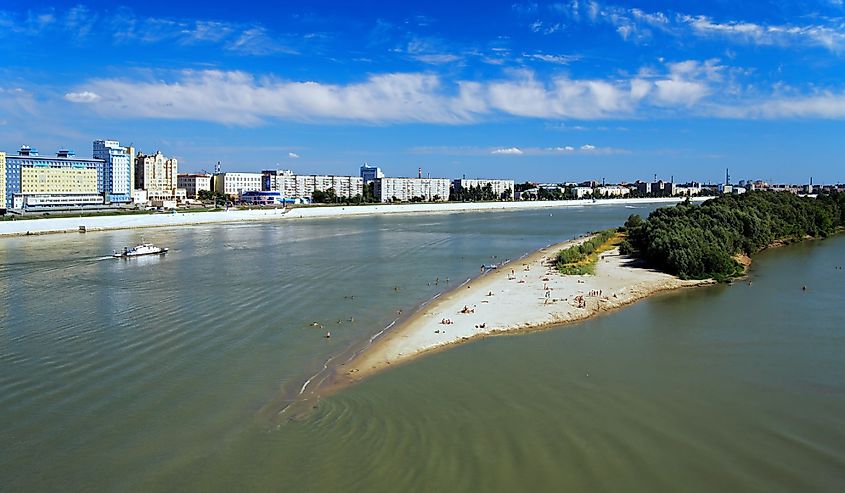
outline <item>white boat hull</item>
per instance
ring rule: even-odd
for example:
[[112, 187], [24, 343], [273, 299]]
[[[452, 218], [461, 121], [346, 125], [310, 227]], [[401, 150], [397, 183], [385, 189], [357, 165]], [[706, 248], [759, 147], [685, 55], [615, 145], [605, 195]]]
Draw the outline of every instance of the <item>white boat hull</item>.
[[116, 258], [127, 258], [150, 255], [163, 255], [170, 249], [166, 248], [157, 247], [148, 244], [144, 244], [131, 248], [127, 248], [121, 253], [116, 252], [112, 255]]

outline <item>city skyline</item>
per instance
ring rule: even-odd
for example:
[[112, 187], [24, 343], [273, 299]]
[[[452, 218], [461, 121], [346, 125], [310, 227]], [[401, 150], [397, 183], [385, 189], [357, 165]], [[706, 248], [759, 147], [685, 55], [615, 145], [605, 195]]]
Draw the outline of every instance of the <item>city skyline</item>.
[[680, 9], [667, 2], [495, 2], [417, 6], [312, 2], [309, 6], [251, 7], [232, 13], [219, 6], [149, 2], [141, 6], [113, 7], [105, 2], [11, 2], [0, 10], [0, 150], [13, 153], [25, 143], [47, 154], [66, 146], [83, 155], [93, 139], [116, 139], [150, 154], [159, 150], [178, 159], [184, 171], [212, 170], [218, 160], [226, 171], [258, 172], [263, 169], [290, 168], [303, 173], [352, 174], [365, 161], [379, 166], [393, 176], [415, 176], [419, 167], [432, 176], [502, 177], [539, 181], [601, 179], [628, 181], [654, 178], [721, 182], [727, 167], [734, 178], [797, 183], [841, 183], [845, 108], [842, 61], [845, 50], [845, 10], [841, 1], [763, 2], [750, 7], [722, 2], [687, 2]]

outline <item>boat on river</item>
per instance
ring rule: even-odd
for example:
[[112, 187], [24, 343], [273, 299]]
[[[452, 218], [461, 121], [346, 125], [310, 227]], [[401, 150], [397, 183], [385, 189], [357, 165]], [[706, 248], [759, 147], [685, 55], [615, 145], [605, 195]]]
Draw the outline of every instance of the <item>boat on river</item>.
[[124, 247], [122, 252], [115, 251], [113, 255], [116, 258], [125, 258], [148, 255], [164, 255], [168, 250], [168, 248], [158, 247], [152, 244], [146, 243], [131, 247]]

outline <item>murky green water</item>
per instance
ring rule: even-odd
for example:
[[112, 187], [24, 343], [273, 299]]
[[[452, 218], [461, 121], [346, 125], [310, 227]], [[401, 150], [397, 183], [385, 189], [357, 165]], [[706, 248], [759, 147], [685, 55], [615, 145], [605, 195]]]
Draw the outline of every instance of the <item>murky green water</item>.
[[[102, 491], [840, 491], [845, 483], [845, 269], [845, 237], [767, 252], [756, 259], [750, 285], [743, 283], [669, 294], [576, 326], [536, 334], [481, 340], [401, 366], [320, 402], [309, 417], [277, 426], [276, 411], [329, 357], [365, 340], [406, 311], [445, 288], [445, 279], [463, 280], [492, 258], [513, 258], [549, 243], [623, 221], [633, 211], [619, 206], [563, 211], [406, 216], [288, 222], [0, 240], [0, 417], [0, 478], [3, 490]], [[172, 248], [167, 257], [118, 261], [99, 258], [142, 237]]]

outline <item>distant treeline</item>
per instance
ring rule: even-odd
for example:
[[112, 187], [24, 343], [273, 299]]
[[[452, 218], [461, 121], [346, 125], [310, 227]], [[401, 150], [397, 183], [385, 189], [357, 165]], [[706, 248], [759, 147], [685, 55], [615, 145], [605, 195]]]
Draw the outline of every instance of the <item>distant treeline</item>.
[[742, 267], [733, 257], [742, 253], [751, 255], [779, 241], [797, 241], [809, 237], [827, 237], [845, 224], [845, 194], [821, 195], [817, 198], [800, 197], [788, 192], [767, 192], [757, 191], [738, 195], [724, 195], [697, 206], [685, 202], [675, 207], [661, 208], [653, 211], [645, 221], [638, 215], [631, 215], [625, 225], [628, 237], [620, 246], [622, 252], [641, 258], [654, 267], [685, 279], [715, 278], [723, 280], [742, 273]]

